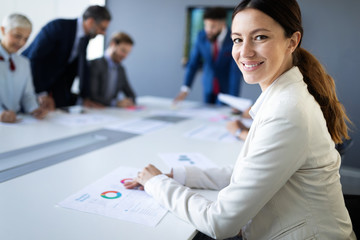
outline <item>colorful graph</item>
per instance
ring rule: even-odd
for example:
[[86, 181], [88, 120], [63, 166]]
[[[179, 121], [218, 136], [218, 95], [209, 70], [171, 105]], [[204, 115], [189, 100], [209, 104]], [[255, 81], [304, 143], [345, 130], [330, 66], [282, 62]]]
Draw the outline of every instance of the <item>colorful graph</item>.
[[121, 197], [121, 193], [116, 191], [106, 191], [102, 193], [101, 192], [101, 197], [105, 198], [106, 199], [116, 199], [120, 197]]
[[120, 181], [123, 185], [125, 182], [132, 181], [134, 180], [132, 178], [125, 178]]

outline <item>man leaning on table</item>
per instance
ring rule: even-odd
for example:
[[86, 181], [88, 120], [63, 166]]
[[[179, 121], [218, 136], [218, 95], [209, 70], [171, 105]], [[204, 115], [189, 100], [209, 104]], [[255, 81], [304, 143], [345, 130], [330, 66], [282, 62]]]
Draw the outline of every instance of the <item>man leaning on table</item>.
[[35, 89], [39, 96], [40, 104], [48, 109], [52, 110], [56, 107], [61, 107], [73, 105], [77, 102], [77, 96], [71, 92], [72, 85], [75, 77], [79, 75], [80, 83], [80, 93], [81, 97], [85, 97], [88, 92], [88, 68], [86, 60], [86, 51], [89, 40], [100, 34], [104, 35], [111, 19], [109, 11], [104, 7], [95, 5], [87, 8], [83, 14], [83, 16], [76, 19], [56, 19], [46, 24], [41, 30], [29, 47], [22, 54], [30, 59]]
[[128, 55], [131, 52], [134, 42], [130, 36], [123, 32], [117, 32], [112, 35], [109, 45], [103, 57], [90, 61], [90, 69], [89, 94], [88, 99], [84, 100], [84, 105], [90, 107], [103, 107], [107, 106], [128, 107], [133, 107], [135, 104], [135, 100], [136, 96], [129, 82], [124, 68], [121, 63]]

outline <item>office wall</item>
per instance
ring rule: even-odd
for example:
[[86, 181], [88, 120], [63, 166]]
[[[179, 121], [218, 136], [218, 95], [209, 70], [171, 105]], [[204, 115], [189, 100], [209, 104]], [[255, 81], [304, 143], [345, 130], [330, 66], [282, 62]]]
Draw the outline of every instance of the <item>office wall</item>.
[[[105, 0], [53, 0], [0, 0], [0, 24], [4, 17], [12, 13], [19, 13], [23, 14], [29, 18], [33, 25], [33, 29], [27, 44], [22, 48], [25, 49], [29, 45], [43, 26], [48, 22], [56, 18], [76, 18], [82, 15], [83, 11], [90, 5], [96, 4], [101, 5], [105, 5]], [[88, 49], [88, 58], [93, 59], [103, 55], [104, 36], [99, 36], [90, 41]]]
[[332, 0], [301, 0], [299, 3], [302, 9], [303, 21], [305, 32], [304, 36], [303, 47], [311, 51], [323, 64], [327, 70], [334, 79], [336, 84], [338, 97], [345, 107], [350, 118], [354, 123], [353, 131], [349, 134], [354, 139], [354, 144], [349, 150], [344, 159], [344, 164], [355, 166], [360, 168], [360, 74], [360, 48], [359, 44], [360, 34], [360, 1], [356, 0], [346, 0], [342, 1]]
[[[200, 0], [154, 0], [150, 1], [144, 0], [131, 1], [127, 0], [107, 0], [107, 4], [113, 16], [113, 20], [110, 25], [107, 37], [114, 31], [125, 31], [134, 37], [136, 43], [132, 53], [124, 62], [130, 79], [138, 95], [155, 95], [167, 97], [173, 97], [177, 94], [183, 79], [184, 70], [181, 63], [184, 42], [186, 7], [200, 5], [213, 5], [234, 6], [240, 1], [236, 0], [221, 1], [217, 0], [204, 1]], [[350, 134], [354, 140], [354, 144], [345, 157], [344, 164], [353, 166], [360, 167], [360, 135], [359, 131], [360, 123], [360, 48], [358, 42], [360, 38], [360, 1], [356, 0], [299, 0], [303, 16], [303, 23], [305, 32], [302, 46], [311, 51], [324, 65], [328, 71], [336, 80], [338, 96], [343, 103], [350, 117], [356, 126]], [[260, 93], [259, 86], [243, 85], [241, 93], [243, 97], [247, 97], [255, 100]], [[202, 91], [200, 75], [199, 74], [189, 98], [196, 101], [202, 99]]]
[[[213, 0], [208, 1], [196, 0], [154, 0], [150, 1], [142, 0], [133, 1], [123, 0], [108, 0], [106, 3], [112, 13], [114, 19], [110, 25], [108, 35], [115, 31], [124, 31], [129, 33], [135, 40], [135, 44], [133, 51], [125, 61], [129, 78], [133, 85], [138, 95], [153, 94], [166, 97], [175, 97], [179, 90], [182, 83], [184, 71], [181, 62], [183, 55], [183, 49], [185, 37], [185, 19], [187, 6], [220, 5], [234, 7], [238, 0], [219, 1]], [[202, 101], [202, 96], [201, 77], [199, 74], [191, 93], [189, 99]]]

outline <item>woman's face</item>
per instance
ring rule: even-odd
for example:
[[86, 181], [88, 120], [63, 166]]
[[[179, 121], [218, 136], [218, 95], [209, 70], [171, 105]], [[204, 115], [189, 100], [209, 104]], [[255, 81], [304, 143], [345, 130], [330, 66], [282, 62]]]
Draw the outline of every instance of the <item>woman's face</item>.
[[8, 53], [15, 53], [25, 45], [30, 35], [31, 31], [31, 29], [27, 28], [18, 27], [10, 30], [6, 32], [4, 27], [1, 27], [1, 30], [4, 36], [1, 42], [4, 47]]
[[275, 80], [283, 73], [292, 67], [292, 53], [295, 49], [300, 39], [300, 33], [296, 32], [291, 38], [285, 38], [284, 29], [277, 22], [267, 15], [258, 10], [248, 8], [237, 13], [232, 22], [232, 32], [231, 36], [233, 41], [232, 55], [243, 75], [245, 81], [250, 84], [259, 83], [263, 92]]

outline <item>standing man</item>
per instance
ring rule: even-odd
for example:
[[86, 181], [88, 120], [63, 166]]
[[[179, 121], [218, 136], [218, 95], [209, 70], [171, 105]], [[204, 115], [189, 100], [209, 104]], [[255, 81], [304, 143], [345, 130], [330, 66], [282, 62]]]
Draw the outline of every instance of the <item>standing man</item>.
[[[135, 94], [128, 81], [125, 70], [121, 63], [128, 55], [131, 52], [134, 42], [130, 36], [123, 32], [119, 32], [112, 35], [109, 45], [103, 57], [94, 60], [90, 62], [90, 81], [89, 85], [90, 91], [89, 98], [84, 101], [84, 106], [95, 107], [113, 106], [122, 107], [131, 107], [135, 105]], [[124, 94], [124, 97], [120, 98], [119, 94]]]
[[81, 97], [86, 97], [88, 93], [88, 68], [86, 60], [86, 51], [89, 40], [93, 38], [98, 34], [105, 34], [107, 28], [111, 19], [110, 14], [106, 8], [101, 6], [90, 6], [84, 11], [83, 16], [76, 19], [57, 19], [50, 22], [43, 27], [33, 42], [22, 54], [26, 56], [30, 59], [35, 90], [39, 95], [39, 101], [42, 106], [52, 111], [56, 107], [60, 107], [74, 105], [77, 100], [77, 96], [71, 93], [71, 88], [75, 77], [79, 75], [80, 81], [80, 93]]
[[204, 30], [200, 31], [192, 50], [189, 61], [186, 68], [184, 83], [179, 94], [174, 100], [175, 103], [184, 100], [187, 96], [193, 83], [195, 75], [202, 65], [203, 71], [203, 82], [204, 102], [207, 103], [213, 104], [217, 103], [217, 96], [219, 92], [238, 96], [242, 75], [232, 58], [232, 54], [231, 53], [233, 44], [230, 36], [231, 32], [226, 23], [226, 9], [219, 7], [206, 9], [203, 17], [204, 21]]

